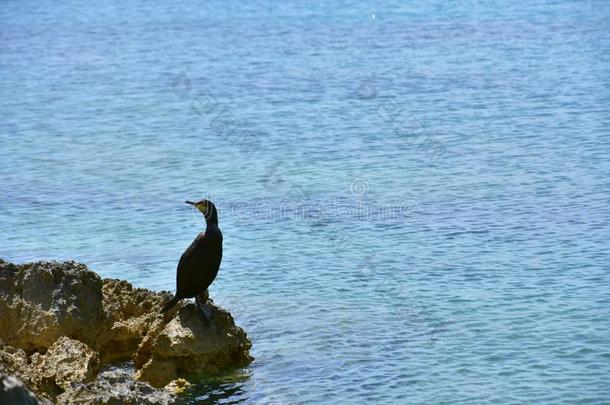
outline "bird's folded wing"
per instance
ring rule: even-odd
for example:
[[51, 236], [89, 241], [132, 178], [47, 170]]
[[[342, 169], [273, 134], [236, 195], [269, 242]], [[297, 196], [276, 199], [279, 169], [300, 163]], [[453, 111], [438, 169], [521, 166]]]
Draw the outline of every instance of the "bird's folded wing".
[[182, 286], [185, 286], [186, 278], [189, 272], [189, 269], [194, 265], [195, 257], [195, 251], [198, 250], [198, 256], [200, 256], [204, 246], [205, 246], [205, 234], [201, 233], [184, 252], [181, 257], [178, 264], [177, 269], [177, 277], [176, 282], [178, 293], [182, 292], [180, 290]]

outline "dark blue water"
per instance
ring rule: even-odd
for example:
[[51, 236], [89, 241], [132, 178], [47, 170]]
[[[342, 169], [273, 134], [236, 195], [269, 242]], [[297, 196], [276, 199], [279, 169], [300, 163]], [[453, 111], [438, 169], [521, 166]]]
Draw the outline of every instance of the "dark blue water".
[[288, 404], [341, 403], [601, 403], [610, 401], [610, 295], [610, 158], [610, 3], [603, 1], [532, 1], [508, 6], [486, 1], [378, 2], [281, 2], [117, 2], [105, 0], [94, 3], [47, 1], [3, 1], [0, 10], [0, 255], [12, 261], [77, 259], [106, 277], [124, 278], [143, 288], [173, 290], [176, 261], [204, 223], [183, 201], [207, 197], [218, 204], [226, 251], [219, 277], [210, 290], [215, 302], [231, 310], [252, 339], [255, 362], [247, 369], [197, 386], [190, 395], [208, 403]]

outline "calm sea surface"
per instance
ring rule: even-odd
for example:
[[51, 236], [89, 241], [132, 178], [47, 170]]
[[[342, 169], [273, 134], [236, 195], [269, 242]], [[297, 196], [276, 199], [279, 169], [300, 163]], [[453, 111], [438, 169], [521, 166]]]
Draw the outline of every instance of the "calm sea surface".
[[102, 0], [97, 2], [3, 1], [0, 5], [0, 256], [18, 262], [43, 259], [80, 260], [105, 277], [123, 278], [142, 288], [173, 290], [178, 257], [205, 224], [183, 201], [207, 197], [218, 204], [226, 251], [219, 276], [210, 291], [216, 303], [230, 310], [252, 339], [255, 362], [247, 369], [197, 385], [190, 398], [209, 404], [430, 403], [610, 403], [610, 3], [603, 1], [524, 1], [509, 5], [490, 1], [338, 2], [187, 2]]

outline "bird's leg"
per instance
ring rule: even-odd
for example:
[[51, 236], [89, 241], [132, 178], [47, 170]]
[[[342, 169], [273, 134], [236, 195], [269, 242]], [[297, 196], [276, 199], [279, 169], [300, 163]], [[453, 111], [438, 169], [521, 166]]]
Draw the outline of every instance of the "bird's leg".
[[209, 293], [207, 289], [205, 291], [195, 297], [195, 299], [197, 306], [205, 318], [208, 323], [209, 323], [213, 315], [213, 311], [211, 307], [207, 303], [209, 297]]

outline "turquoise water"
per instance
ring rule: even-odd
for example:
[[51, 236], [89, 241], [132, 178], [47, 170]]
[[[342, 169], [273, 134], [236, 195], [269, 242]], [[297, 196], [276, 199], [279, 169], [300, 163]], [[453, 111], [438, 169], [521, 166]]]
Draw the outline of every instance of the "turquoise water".
[[211, 293], [216, 303], [230, 310], [252, 339], [255, 361], [247, 370], [200, 384], [189, 394], [203, 403], [292, 404], [343, 403], [610, 403], [610, 344], [610, 243], [610, 3], [603, 1], [535, 1], [501, 5], [486, 1], [378, 2], [352, 3], [302, 2], [128, 2], [4, 1], [0, 8], [0, 256], [13, 261], [77, 259], [106, 277], [124, 278], [143, 288], [173, 290], [177, 259], [204, 223], [183, 201], [207, 197], [216, 202], [225, 239], [225, 258]]

